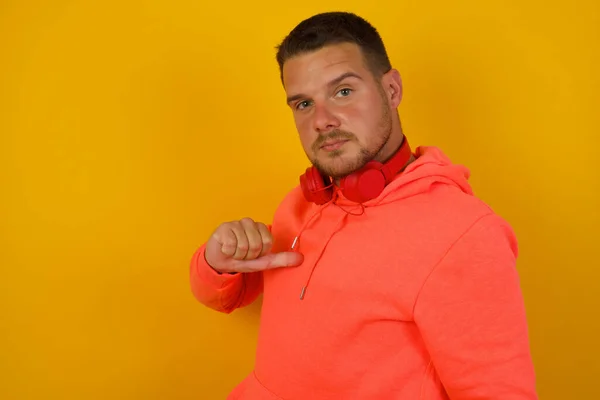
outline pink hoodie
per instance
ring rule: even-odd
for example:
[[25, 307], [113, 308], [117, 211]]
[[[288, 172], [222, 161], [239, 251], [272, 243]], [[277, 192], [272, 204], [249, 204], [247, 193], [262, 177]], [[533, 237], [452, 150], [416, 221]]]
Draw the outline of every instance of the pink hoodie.
[[534, 371], [530, 354], [525, 310], [516, 269], [517, 243], [511, 227], [473, 194], [467, 181], [469, 173], [466, 168], [451, 163], [441, 151], [433, 147], [421, 147], [416, 150], [417, 159], [387, 187], [379, 197], [361, 205], [350, 202], [338, 193], [330, 203], [320, 206], [305, 201], [299, 186], [291, 191], [277, 208], [271, 229], [275, 241], [273, 252], [288, 250], [296, 240], [295, 250], [305, 254], [302, 266], [238, 275], [218, 274], [204, 261], [204, 244], [195, 252], [190, 269], [191, 288], [198, 301], [220, 312], [229, 313], [254, 301], [260, 293], [264, 293], [255, 369], [230, 394], [229, 399], [402, 399], [411, 400], [466, 399], [537, 400]]

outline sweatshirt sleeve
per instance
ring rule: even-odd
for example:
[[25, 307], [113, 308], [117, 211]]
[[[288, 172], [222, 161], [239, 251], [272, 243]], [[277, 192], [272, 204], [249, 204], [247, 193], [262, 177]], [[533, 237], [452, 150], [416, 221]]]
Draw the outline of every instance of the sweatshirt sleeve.
[[417, 299], [414, 310], [414, 318], [430, 354], [432, 362], [451, 400], [537, 400], [534, 367], [531, 359], [525, 309], [516, 267], [517, 243], [510, 226], [497, 215], [491, 214], [480, 219], [456, 242], [428, 277]]
[[250, 304], [261, 294], [263, 288], [262, 271], [248, 273], [226, 274], [221, 274], [214, 270], [207, 262], [204, 256], [204, 251], [207, 243], [204, 243], [193, 255], [190, 265], [190, 281], [192, 293], [197, 300], [204, 305], [214, 310], [228, 314], [239, 308], [244, 307]]

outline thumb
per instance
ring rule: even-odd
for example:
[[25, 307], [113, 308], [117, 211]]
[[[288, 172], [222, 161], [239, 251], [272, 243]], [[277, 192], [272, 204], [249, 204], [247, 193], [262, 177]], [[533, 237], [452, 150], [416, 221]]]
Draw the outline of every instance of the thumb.
[[304, 261], [304, 257], [301, 253], [295, 252], [280, 252], [278, 253], [270, 253], [256, 259], [241, 261], [245, 267], [253, 271], [285, 267], [295, 267], [300, 265]]

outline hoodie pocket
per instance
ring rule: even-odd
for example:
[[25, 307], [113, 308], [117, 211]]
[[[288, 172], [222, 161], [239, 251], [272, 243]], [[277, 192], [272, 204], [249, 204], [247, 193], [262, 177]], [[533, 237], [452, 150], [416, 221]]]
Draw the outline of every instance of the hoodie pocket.
[[227, 398], [227, 400], [283, 400], [283, 398], [279, 397], [263, 386], [256, 376], [254, 371], [246, 377], [230, 394]]

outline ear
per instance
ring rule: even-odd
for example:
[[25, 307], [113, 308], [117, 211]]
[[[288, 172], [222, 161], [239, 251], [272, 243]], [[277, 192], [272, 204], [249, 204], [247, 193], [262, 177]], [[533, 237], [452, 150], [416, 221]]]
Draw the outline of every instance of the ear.
[[401, 77], [397, 69], [392, 69], [384, 75], [382, 80], [382, 84], [390, 102], [390, 104], [393, 108], [397, 108], [400, 104], [402, 99], [403, 91], [402, 82]]

